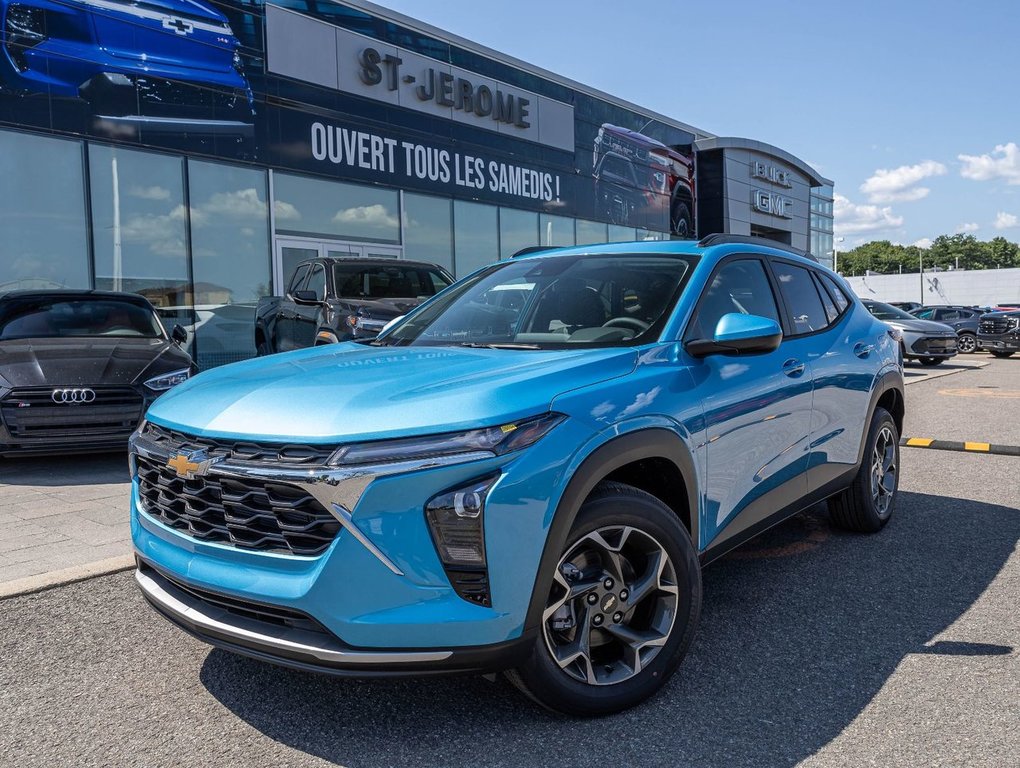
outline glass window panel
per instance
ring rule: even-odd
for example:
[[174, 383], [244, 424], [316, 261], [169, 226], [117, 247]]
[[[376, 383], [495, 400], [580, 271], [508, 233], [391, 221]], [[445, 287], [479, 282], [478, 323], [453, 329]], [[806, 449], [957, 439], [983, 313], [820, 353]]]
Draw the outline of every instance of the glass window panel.
[[617, 242], [632, 241], [636, 239], [636, 232], [634, 228], [611, 224], [609, 226], [609, 242]]
[[578, 219], [576, 222], [576, 239], [578, 244], [599, 244], [608, 242], [608, 229], [606, 223]]
[[499, 260], [499, 240], [498, 209], [494, 206], [455, 200], [454, 207], [455, 260], [457, 277], [463, 277], [481, 267]]
[[81, 143], [0, 130], [0, 219], [3, 235], [0, 239], [0, 291], [34, 288], [89, 288], [88, 247]]
[[269, 295], [271, 282], [266, 175], [264, 171], [207, 162], [189, 160], [189, 200], [191, 208], [191, 231], [197, 363], [203, 369], [254, 356], [254, 312], [259, 297]]
[[793, 324], [793, 335], [799, 335], [823, 329], [829, 324], [820, 298], [807, 269], [776, 261], [772, 265], [779, 282], [779, 287], [788, 308]]
[[[316, 258], [319, 254], [318, 248], [308, 248], [284, 246], [281, 249], [282, 264], [284, 280], [283, 284], [287, 286], [287, 293], [291, 294], [300, 288], [301, 282], [307, 277], [308, 265], [301, 265], [305, 260]], [[331, 252], [329, 256], [349, 254], [335, 254]]]
[[550, 215], [542, 213], [540, 217], [540, 245], [558, 247], [575, 245], [574, 220], [568, 217]]
[[452, 271], [453, 265], [452, 209], [450, 199], [415, 194], [404, 193], [404, 256], [409, 259], [437, 264]]
[[500, 259], [510, 258], [515, 253], [524, 248], [539, 245], [538, 222], [538, 213], [508, 208], [500, 208]]
[[400, 234], [398, 209], [399, 199], [397, 191], [373, 186], [349, 184], [276, 173], [274, 177], [274, 219], [277, 233], [379, 242], [398, 243]]
[[176, 323], [190, 324], [193, 320], [190, 310], [192, 299], [188, 268], [183, 180], [183, 158], [120, 148], [90, 145], [89, 154], [95, 259], [95, 281], [97, 289], [133, 291], [146, 296], [159, 310], [168, 329]]
[[726, 263], [716, 272], [700, 298], [695, 317], [687, 332], [687, 339], [711, 339], [714, 335], [719, 321], [723, 315], [731, 313], [753, 314], [779, 321], [779, 312], [763, 264], [755, 259], [742, 259]]
[[636, 231], [636, 236], [638, 240], [649, 241], [647, 240], [658, 241], [668, 239], [666, 233], [650, 230], [638, 228]]
[[324, 301], [326, 297], [326, 282], [325, 271], [321, 265], [317, 265], [313, 267], [305, 290], [313, 291], [317, 301]]

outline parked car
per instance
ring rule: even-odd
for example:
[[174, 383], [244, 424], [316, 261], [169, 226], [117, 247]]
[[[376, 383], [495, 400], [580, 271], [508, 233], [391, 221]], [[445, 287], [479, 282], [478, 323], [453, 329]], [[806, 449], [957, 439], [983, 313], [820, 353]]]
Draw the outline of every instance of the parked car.
[[3, 53], [0, 57], [0, 94], [16, 97], [50, 96], [83, 105], [97, 129], [120, 137], [145, 133], [231, 136], [239, 140], [254, 137], [254, 99], [242, 66], [240, 45], [225, 16], [212, 5], [194, 0], [159, 0], [149, 3], [119, 2], [51, 2], [47, 0], [0, 0]]
[[374, 338], [390, 320], [406, 313], [455, 281], [442, 267], [430, 263], [390, 259], [334, 258], [309, 259], [298, 265], [291, 279], [285, 297], [265, 297], [258, 302], [255, 315], [255, 347], [260, 355], [349, 340]]
[[1020, 349], [1020, 310], [1007, 312], [995, 312], [981, 315], [977, 340], [978, 348], [987, 351], [995, 357], [1008, 358]]
[[923, 305], [917, 302], [907, 301], [900, 302], [888, 302], [889, 305], [907, 312], [911, 312], [916, 309], [920, 309]]
[[958, 341], [957, 332], [951, 327], [942, 323], [919, 319], [895, 306], [871, 300], [863, 300], [862, 304], [876, 317], [900, 332], [903, 358], [916, 360], [925, 366], [936, 366], [956, 355], [958, 350]]
[[31, 453], [63, 453], [100, 449], [123, 449], [148, 406], [162, 393], [189, 378], [196, 371], [191, 358], [178, 346], [187, 336], [179, 325], [169, 338], [150, 303], [141, 296], [124, 293], [62, 290], [58, 291], [17, 291], [0, 296], [0, 455]]
[[957, 348], [959, 353], [968, 354], [977, 351], [977, 337], [979, 320], [982, 313], [974, 308], [962, 306], [939, 306], [935, 307], [922, 307], [908, 312], [917, 319], [935, 321], [949, 326], [955, 329], [957, 333]]
[[139, 587], [156, 610], [197, 637], [232, 651], [300, 669], [354, 675], [500, 671], [546, 707], [575, 715], [605, 714], [637, 704], [658, 690], [682, 661], [699, 620], [702, 567], [782, 519], [827, 498], [833, 523], [855, 531], [878, 532], [894, 513], [905, 397], [898, 348], [889, 328], [866, 311], [842, 279], [805, 256], [747, 238], [715, 236], [702, 241], [617, 244], [539, 252], [487, 266], [416, 309], [378, 338], [254, 359], [205, 372], [155, 403], [132, 441], [132, 527]]

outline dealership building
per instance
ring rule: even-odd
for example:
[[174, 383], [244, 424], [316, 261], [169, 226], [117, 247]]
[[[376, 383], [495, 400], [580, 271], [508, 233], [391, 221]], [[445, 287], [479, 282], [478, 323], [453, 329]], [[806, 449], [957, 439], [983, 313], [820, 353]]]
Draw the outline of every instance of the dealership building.
[[5, 236], [0, 243], [0, 289], [74, 287], [135, 291], [149, 297], [167, 321], [187, 325], [201, 368], [253, 356], [253, 308], [259, 297], [284, 291], [297, 262], [320, 254], [434, 261], [460, 277], [529, 246], [697, 237], [717, 232], [766, 237], [808, 252], [831, 264], [833, 183], [781, 148], [750, 139], [717, 136], [362, 0], [208, 0], [132, 3], [125, 0], [21, 0], [0, 5], [3, 49], [0, 53], [0, 185]]

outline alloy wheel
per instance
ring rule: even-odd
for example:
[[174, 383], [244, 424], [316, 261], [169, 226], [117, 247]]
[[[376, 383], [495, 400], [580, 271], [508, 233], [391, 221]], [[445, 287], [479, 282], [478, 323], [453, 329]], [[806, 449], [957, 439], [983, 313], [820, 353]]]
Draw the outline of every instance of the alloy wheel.
[[884, 518], [889, 514], [889, 510], [896, 488], [896, 442], [891, 429], [887, 426], [883, 426], [877, 435], [872, 457], [871, 487], [874, 505], [879, 517]]
[[678, 590], [675, 566], [664, 547], [648, 533], [630, 526], [609, 526], [590, 532], [569, 547], [557, 566], [549, 601], [543, 615], [543, 634], [549, 653], [558, 667], [575, 680], [591, 685], [611, 685], [633, 678], [656, 657], [669, 638], [677, 614]]
[[963, 354], [970, 354], [975, 352], [977, 345], [976, 338], [970, 334], [961, 334], [958, 339], [958, 351]]

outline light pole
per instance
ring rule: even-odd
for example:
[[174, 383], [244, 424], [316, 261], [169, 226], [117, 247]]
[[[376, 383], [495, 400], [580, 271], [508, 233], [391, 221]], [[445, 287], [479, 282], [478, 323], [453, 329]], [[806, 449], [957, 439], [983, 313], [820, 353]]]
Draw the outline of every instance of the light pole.
[[838, 273], [838, 245], [844, 241], [845, 237], [835, 237], [833, 241], [833, 271]]

